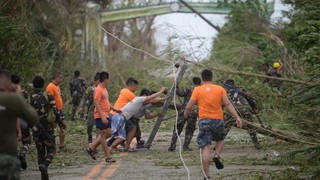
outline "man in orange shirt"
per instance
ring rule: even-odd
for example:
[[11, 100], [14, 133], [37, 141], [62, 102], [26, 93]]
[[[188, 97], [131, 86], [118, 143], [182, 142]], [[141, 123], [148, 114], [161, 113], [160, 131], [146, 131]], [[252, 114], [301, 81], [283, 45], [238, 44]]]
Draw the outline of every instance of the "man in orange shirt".
[[235, 117], [237, 125], [240, 129], [242, 126], [242, 121], [232, 104], [228, 98], [227, 94], [223, 87], [216, 85], [212, 84], [213, 74], [211, 70], [206, 69], [201, 72], [202, 85], [195, 88], [189, 101], [186, 107], [184, 114], [184, 118], [187, 118], [195, 104], [198, 103], [199, 112], [198, 114], [199, 124], [198, 122], [199, 129], [199, 133], [197, 139], [198, 146], [201, 150], [202, 165], [205, 175], [205, 179], [210, 179], [209, 171], [210, 157], [211, 141], [215, 141], [215, 153], [213, 159], [217, 168], [218, 169], [222, 169], [223, 165], [221, 161], [220, 156], [223, 146], [224, 130], [224, 126], [222, 104], [224, 104], [228, 111]]
[[50, 82], [46, 88], [46, 92], [50, 93], [54, 98], [56, 102], [57, 109], [60, 111], [61, 115], [60, 114], [61, 120], [60, 118], [56, 118], [56, 120], [60, 129], [59, 136], [60, 143], [59, 146], [60, 151], [64, 149], [65, 147], [65, 140], [66, 126], [65, 117], [63, 111], [62, 112], [63, 107], [63, 103], [61, 95], [61, 93], [59, 85], [61, 84], [63, 75], [59, 72], [55, 72], [53, 76], [53, 80]]
[[[120, 92], [119, 96], [114, 105], [115, 108], [120, 109], [125, 106], [128, 102], [132, 101], [136, 96], [135, 94], [134, 94], [138, 87], [138, 81], [136, 79], [132, 78], [128, 78], [128, 80], [126, 82], [126, 88], [123, 88]], [[113, 111], [112, 113], [114, 114]]]
[[[114, 106], [116, 109], [120, 109], [122, 108], [128, 103], [133, 100], [136, 96], [135, 94], [134, 94], [138, 87], [138, 81], [135, 79], [130, 77], [130, 78], [127, 79], [126, 84], [126, 88], [123, 88], [120, 92], [119, 96], [114, 105]], [[127, 136], [128, 142], [131, 142], [135, 135], [136, 130], [133, 131], [129, 131], [133, 128], [136, 128], [131, 120], [129, 121], [130, 120], [126, 121], [126, 131], [129, 132]], [[111, 145], [115, 139], [113, 136], [108, 142], [108, 146], [112, 146]], [[111, 111], [112, 116], [114, 114], [116, 113], [113, 111]], [[140, 131], [141, 134], [140, 128], [139, 130], [137, 130]], [[110, 119], [112, 119], [111, 117]]]
[[87, 152], [95, 161], [96, 157], [95, 156], [96, 148], [101, 144], [102, 147], [106, 157], [105, 161], [108, 162], [115, 162], [115, 160], [110, 157], [110, 150], [107, 146], [106, 139], [110, 137], [112, 133], [111, 130], [111, 123], [109, 119], [109, 113], [111, 109], [116, 112], [122, 112], [110, 105], [109, 101], [109, 97], [107, 89], [108, 84], [109, 80], [109, 74], [104, 71], [100, 73], [99, 78], [99, 83], [94, 92], [94, 106], [95, 104], [94, 115], [96, 127], [99, 129], [99, 134], [98, 138], [87, 147]]

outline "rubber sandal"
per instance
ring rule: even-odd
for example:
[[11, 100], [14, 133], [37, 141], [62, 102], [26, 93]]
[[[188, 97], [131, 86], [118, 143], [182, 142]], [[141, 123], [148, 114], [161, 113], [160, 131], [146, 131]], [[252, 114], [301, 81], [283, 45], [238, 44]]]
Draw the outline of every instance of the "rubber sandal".
[[107, 158], [104, 160], [108, 163], [112, 163], [116, 162], [116, 160], [110, 157], [108, 158]]
[[215, 154], [213, 158], [213, 160], [217, 169], [223, 169], [224, 167], [224, 166], [221, 161], [221, 157], [220, 159], [219, 155]]
[[86, 151], [90, 156], [92, 159], [96, 160], [95, 154], [95, 150], [94, 152], [90, 147], [87, 147]]

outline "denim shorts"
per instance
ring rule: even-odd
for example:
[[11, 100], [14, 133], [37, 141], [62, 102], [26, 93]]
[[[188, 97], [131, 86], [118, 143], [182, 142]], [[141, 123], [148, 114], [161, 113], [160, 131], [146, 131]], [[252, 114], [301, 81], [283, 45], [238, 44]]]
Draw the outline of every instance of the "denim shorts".
[[111, 126], [112, 128], [112, 133], [115, 138], [121, 138], [125, 140], [126, 138], [126, 133], [127, 135], [125, 127], [126, 125], [126, 121], [123, 115], [118, 113], [112, 116]]
[[101, 118], [96, 118], [95, 121], [96, 128], [100, 130], [105, 130], [103, 129], [111, 128], [111, 123], [109, 118], [108, 120], [110, 121], [106, 124], [103, 123]]
[[223, 120], [213, 119], [201, 119], [203, 120], [199, 120], [198, 124], [199, 128], [199, 133], [197, 139], [197, 141], [199, 148], [202, 148], [208, 145], [211, 145], [211, 142], [214, 141], [222, 141], [224, 138], [224, 122]]

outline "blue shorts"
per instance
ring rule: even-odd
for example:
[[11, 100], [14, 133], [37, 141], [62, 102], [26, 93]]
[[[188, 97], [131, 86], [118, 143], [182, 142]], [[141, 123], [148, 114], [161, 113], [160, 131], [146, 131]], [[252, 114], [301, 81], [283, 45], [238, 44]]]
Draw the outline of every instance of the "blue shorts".
[[118, 113], [112, 116], [111, 126], [112, 128], [112, 133], [115, 138], [121, 138], [125, 140], [126, 140], [126, 121], [123, 115]]
[[198, 133], [197, 141], [199, 148], [202, 148], [208, 145], [211, 145], [211, 141], [222, 141], [224, 138], [224, 122], [223, 120], [213, 119], [201, 119], [203, 120], [199, 120], [198, 124], [199, 128], [199, 135]]
[[111, 128], [111, 123], [109, 118], [108, 120], [110, 121], [106, 124], [103, 123], [101, 118], [96, 118], [95, 121], [96, 128], [100, 130], [105, 130], [103, 129]]

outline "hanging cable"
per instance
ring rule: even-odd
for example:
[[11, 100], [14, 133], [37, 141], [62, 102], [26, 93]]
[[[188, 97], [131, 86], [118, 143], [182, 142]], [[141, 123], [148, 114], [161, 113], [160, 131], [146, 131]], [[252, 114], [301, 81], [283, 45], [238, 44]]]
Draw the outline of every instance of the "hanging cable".
[[[165, 59], [162, 59], [144, 50], [137, 48], [134, 47], [123, 41], [119, 38], [114, 35], [106, 30], [100, 25], [98, 24], [97, 26], [103, 30], [106, 33], [116, 39], [123, 44], [130, 48], [135, 50], [146, 54], [155, 59], [159, 60], [166, 61], [172, 64], [172, 68], [173, 76], [174, 78], [176, 76], [175, 71], [175, 64], [173, 61]], [[182, 162], [184, 166], [187, 171], [188, 176], [188, 180], [190, 180], [190, 172], [183, 158], [182, 154], [181, 141], [179, 136], [178, 135], [179, 145], [179, 155], [180, 159]], [[179, 113], [177, 108], [175, 100], [176, 98], [176, 80], [174, 83], [174, 95], [173, 93], [174, 106], [176, 114], [176, 123], [177, 125], [178, 115]], [[176, 132], [177, 134], [177, 130], [176, 128]]]

